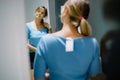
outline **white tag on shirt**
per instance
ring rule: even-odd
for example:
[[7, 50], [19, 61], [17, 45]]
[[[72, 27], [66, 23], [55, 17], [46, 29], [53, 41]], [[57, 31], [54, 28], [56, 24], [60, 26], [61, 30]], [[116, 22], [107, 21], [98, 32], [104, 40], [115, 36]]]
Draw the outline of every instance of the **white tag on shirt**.
[[71, 38], [67, 38], [66, 43], [66, 52], [70, 52], [74, 51], [74, 40]]

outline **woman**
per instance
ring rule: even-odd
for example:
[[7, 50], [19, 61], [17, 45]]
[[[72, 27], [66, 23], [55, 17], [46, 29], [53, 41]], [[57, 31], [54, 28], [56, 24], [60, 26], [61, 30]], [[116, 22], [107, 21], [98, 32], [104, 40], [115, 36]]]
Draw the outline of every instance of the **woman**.
[[[52, 34], [49, 34], [43, 37], [42, 38], [39, 44], [38, 43], [36, 54], [34, 66], [34, 74], [35, 80], [43, 80], [45, 77], [45, 73], [46, 69], [48, 69], [50, 74], [49, 79], [52, 80], [89, 80], [89, 76], [94, 77], [102, 71], [101, 68], [101, 64], [99, 52], [99, 47], [97, 42], [95, 38], [90, 37], [91, 33], [91, 29], [86, 19], [87, 19], [89, 12], [89, 5], [88, 1], [84, 0], [67, 0], [61, 10], [61, 21], [63, 24], [63, 26], [61, 30]], [[79, 25], [81, 30], [79, 33], [78, 29]]]
[[44, 19], [47, 15], [47, 9], [43, 6], [39, 7], [35, 10], [35, 19], [32, 21], [26, 24], [28, 39], [28, 47], [30, 51], [30, 61], [31, 69], [33, 69], [33, 64], [36, 48], [36, 47], [41, 37], [50, 32], [51, 32], [51, 28], [49, 24], [45, 22], [44, 23], [43, 17]]

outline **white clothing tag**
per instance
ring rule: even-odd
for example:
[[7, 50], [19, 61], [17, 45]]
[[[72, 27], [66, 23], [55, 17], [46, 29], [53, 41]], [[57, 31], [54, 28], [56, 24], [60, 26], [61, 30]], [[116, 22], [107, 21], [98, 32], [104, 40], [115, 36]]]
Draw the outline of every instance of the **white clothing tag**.
[[74, 51], [74, 40], [71, 38], [67, 38], [66, 43], [66, 52], [70, 52]]

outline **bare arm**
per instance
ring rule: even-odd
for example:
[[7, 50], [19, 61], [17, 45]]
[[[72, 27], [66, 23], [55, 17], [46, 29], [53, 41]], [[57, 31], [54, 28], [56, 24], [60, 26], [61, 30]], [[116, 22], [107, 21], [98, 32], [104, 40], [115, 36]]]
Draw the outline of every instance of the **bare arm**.
[[41, 79], [35, 78], [35, 80], [49, 80], [49, 76], [45, 76], [47, 77]]
[[28, 43], [27, 45], [29, 49], [29, 50], [36, 51], [36, 47], [34, 47]]
[[35, 80], [50, 80], [48, 78], [38, 79], [35, 78]]

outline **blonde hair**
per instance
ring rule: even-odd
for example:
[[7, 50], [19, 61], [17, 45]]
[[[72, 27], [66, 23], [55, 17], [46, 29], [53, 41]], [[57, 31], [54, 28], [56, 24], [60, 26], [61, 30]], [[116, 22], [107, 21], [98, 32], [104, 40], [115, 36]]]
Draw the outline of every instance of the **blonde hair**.
[[[89, 7], [89, 2], [86, 0], [68, 0], [65, 4], [64, 6], [68, 9], [69, 18], [73, 25], [76, 25], [74, 26], [79, 27], [80, 25], [81, 34], [83, 34], [85, 36], [90, 36], [92, 34], [91, 27], [87, 20], [89, 13], [90, 8]], [[62, 14], [61, 15], [62, 17]]]

